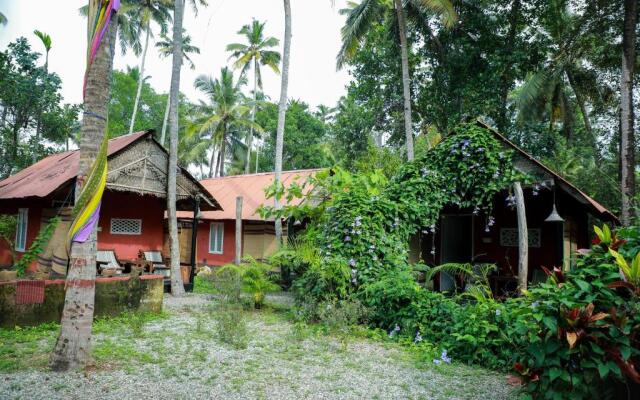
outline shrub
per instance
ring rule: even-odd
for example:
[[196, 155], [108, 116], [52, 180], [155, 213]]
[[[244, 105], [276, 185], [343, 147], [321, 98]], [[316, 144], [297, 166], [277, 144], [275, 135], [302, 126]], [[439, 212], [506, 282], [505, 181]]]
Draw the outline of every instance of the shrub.
[[218, 307], [214, 308], [213, 315], [216, 322], [215, 327], [216, 338], [221, 342], [229, 345], [236, 349], [243, 349], [247, 347], [248, 339], [248, 333], [247, 326], [243, 311], [242, 304], [235, 302], [221, 301]]
[[250, 257], [248, 257], [244, 260], [247, 264], [240, 270], [241, 286], [243, 291], [252, 295], [255, 308], [261, 308], [267, 293], [277, 291], [281, 288], [276, 284], [268, 279], [267, 272], [272, 268], [268, 265], [257, 261]]
[[637, 247], [627, 248], [623, 240], [611, 235], [607, 229], [598, 230], [599, 239], [589, 254], [578, 259], [576, 268], [567, 274], [557, 268], [549, 272], [551, 278], [545, 283], [531, 290], [530, 296], [531, 317], [538, 323], [523, 330], [528, 343], [514, 367], [527, 381], [526, 390], [532, 398], [573, 398], [577, 399], [602, 398], [617, 385], [628, 380], [640, 383], [638, 371], [640, 364], [640, 339], [638, 335], [640, 327], [640, 304], [631, 277], [626, 275], [620, 264], [636, 257]]

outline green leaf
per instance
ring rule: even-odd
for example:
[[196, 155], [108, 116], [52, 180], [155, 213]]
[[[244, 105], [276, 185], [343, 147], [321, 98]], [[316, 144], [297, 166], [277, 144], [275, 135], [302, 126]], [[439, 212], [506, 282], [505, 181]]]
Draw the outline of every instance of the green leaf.
[[604, 379], [608, 375], [609, 371], [609, 368], [607, 364], [603, 363], [599, 364], [598, 365], [598, 370], [600, 377]]
[[549, 374], [550, 380], [552, 381], [561, 376], [563, 371], [559, 368], [555, 368], [555, 367], [550, 369]]
[[588, 292], [591, 288], [590, 284], [584, 280], [576, 279], [575, 282], [583, 291]]

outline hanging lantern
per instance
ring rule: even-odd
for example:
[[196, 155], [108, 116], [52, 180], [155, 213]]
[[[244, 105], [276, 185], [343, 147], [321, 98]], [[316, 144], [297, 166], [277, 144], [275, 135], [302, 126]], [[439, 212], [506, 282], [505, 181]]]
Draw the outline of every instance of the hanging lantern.
[[559, 214], [557, 211], [556, 204], [556, 187], [554, 183], [553, 190], [553, 206], [552, 211], [549, 215], [545, 220], [545, 222], [564, 222], [564, 220]]

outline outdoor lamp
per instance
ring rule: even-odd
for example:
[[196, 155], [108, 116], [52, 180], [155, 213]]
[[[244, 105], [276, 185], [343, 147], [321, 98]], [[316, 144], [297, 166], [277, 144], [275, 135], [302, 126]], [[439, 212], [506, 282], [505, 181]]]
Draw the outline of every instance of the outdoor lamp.
[[552, 211], [549, 215], [545, 220], [545, 222], [564, 222], [564, 220], [559, 214], [557, 211], [556, 204], [556, 187], [554, 183], [553, 190], [553, 206]]

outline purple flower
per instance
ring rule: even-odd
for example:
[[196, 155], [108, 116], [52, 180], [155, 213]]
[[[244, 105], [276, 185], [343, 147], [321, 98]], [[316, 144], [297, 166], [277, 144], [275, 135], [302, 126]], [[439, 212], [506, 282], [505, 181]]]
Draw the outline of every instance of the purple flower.
[[344, 242], [349, 242], [351, 241], [351, 237], [347, 235], [346, 237], [345, 235]]

